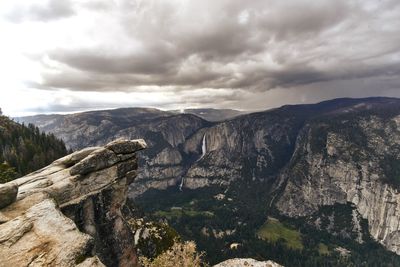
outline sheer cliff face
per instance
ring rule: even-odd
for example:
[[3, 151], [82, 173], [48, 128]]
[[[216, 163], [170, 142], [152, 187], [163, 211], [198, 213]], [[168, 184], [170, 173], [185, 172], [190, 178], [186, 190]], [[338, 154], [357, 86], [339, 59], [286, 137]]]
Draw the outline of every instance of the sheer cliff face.
[[130, 197], [134, 197], [144, 192], [149, 188], [153, 188], [164, 189], [170, 186], [177, 185], [180, 181], [192, 159], [187, 157], [182, 151], [182, 147], [187, 139], [199, 130], [211, 124], [195, 116], [186, 114], [176, 115], [166, 118], [159, 118], [147, 123], [130, 127], [119, 132], [117, 136], [128, 138], [137, 138], [137, 136], [143, 136], [150, 147], [141, 154], [140, 166], [142, 166], [142, 170], [135, 181], [131, 186]]
[[243, 116], [231, 121], [224, 122], [198, 132], [185, 142], [184, 147], [184, 152], [196, 159], [191, 165], [184, 177], [184, 183], [186, 187], [195, 188], [215, 184], [222, 184], [226, 185], [235, 180], [244, 178], [251, 179], [261, 178], [266, 179], [278, 172], [290, 158], [295, 142], [300, 120], [291, 114], [284, 118], [280, 117], [279, 113], [273, 114], [260, 113]]
[[294, 154], [285, 171], [281, 176], [279, 182], [282, 186], [282, 194], [277, 203], [278, 208], [285, 214], [291, 216], [307, 216], [317, 211], [321, 206], [339, 203], [350, 203], [364, 219], [368, 219], [369, 231], [373, 238], [381, 243], [390, 250], [400, 254], [400, 226], [399, 222], [400, 214], [400, 195], [399, 191], [400, 179], [400, 107], [397, 103], [393, 105], [389, 103], [385, 106], [363, 106], [350, 113], [343, 112], [309, 122], [300, 133]]
[[137, 260], [132, 233], [125, 221], [122, 209], [126, 201], [128, 186], [136, 176], [137, 162], [136, 152], [146, 147], [146, 143], [142, 140], [129, 141], [125, 140], [117, 140], [103, 147], [92, 147], [74, 153], [58, 160], [45, 168], [9, 183], [1, 186], [0, 191], [9, 197], [0, 212], [0, 252], [1, 266], [105, 266], [137, 266]]

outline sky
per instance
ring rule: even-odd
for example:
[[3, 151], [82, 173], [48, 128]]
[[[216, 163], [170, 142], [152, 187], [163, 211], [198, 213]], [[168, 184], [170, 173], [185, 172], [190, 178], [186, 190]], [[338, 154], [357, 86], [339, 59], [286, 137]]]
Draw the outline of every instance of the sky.
[[0, 107], [6, 115], [19, 116], [40, 113], [67, 113], [88, 110], [140, 106], [173, 109], [208, 107], [247, 110], [263, 110], [287, 104], [310, 103], [341, 97], [393, 96], [400, 97], [400, 1], [396, 0], [166, 0], [75, 0], [0, 0], [0, 72]]

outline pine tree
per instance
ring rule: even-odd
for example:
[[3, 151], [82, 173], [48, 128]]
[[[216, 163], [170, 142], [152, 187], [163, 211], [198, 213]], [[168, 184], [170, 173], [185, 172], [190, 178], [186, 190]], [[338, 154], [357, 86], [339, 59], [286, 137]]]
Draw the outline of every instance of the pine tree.
[[54, 135], [50, 134], [41, 133], [38, 127], [31, 124], [26, 126], [17, 123], [4, 116], [0, 115], [0, 162], [3, 162], [0, 169], [0, 183], [3, 183], [21, 176], [41, 168], [49, 164], [53, 161], [67, 154], [67, 151], [65, 145], [62, 140], [57, 139]]
[[17, 176], [18, 175], [14, 168], [13, 168], [6, 162], [4, 162], [0, 164], [0, 183], [5, 183], [14, 180]]

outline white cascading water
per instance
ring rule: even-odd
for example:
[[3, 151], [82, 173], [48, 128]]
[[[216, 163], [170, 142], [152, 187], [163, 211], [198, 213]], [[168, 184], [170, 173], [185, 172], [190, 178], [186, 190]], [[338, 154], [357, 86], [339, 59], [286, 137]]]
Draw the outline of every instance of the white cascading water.
[[184, 179], [182, 176], [181, 183], [179, 185], [179, 190], [182, 191], [182, 188], [184, 183]]
[[204, 134], [202, 142], [202, 155], [200, 159], [206, 154], [206, 137]]
[[[207, 151], [206, 150], [206, 137], [204, 134], [202, 141], [202, 153], [201, 157], [197, 160], [199, 160], [204, 157]], [[181, 183], [179, 185], [179, 190], [182, 191], [182, 188], [184, 183], [184, 179], [182, 176]]]

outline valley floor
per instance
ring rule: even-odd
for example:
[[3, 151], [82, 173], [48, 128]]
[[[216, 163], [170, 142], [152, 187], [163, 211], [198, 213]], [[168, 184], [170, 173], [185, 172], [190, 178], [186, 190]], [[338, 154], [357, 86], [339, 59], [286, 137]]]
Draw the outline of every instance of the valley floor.
[[[329, 233], [323, 230], [317, 230], [304, 219], [293, 219], [281, 216], [277, 211], [269, 207], [269, 197], [265, 194], [269, 188], [268, 184], [261, 182], [253, 182], [249, 184], [243, 183], [234, 183], [229, 189], [218, 187], [211, 187], [193, 190], [185, 189], [181, 192], [177, 187], [172, 187], [167, 190], [151, 190], [133, 201], [143, 211], [149, 220], [167, 221], [179, 234], [185, 240], [193, 240], [197, 243], [199, 251], [206, 251], [206, 260], [211, 264], [215, 264], [224, 260], [234, 258], [253, 258], [259, 260], [272, 260], [285, 266], [400, 266], [400, 256], [386, 250], [380, 245], [367, 237], [362, 245], [352, 239]], [[338, 213], [338, 207], [325, 207], [334, 209]], [[346, 212], [346, 208], [340, 207], [342, 209]]]

